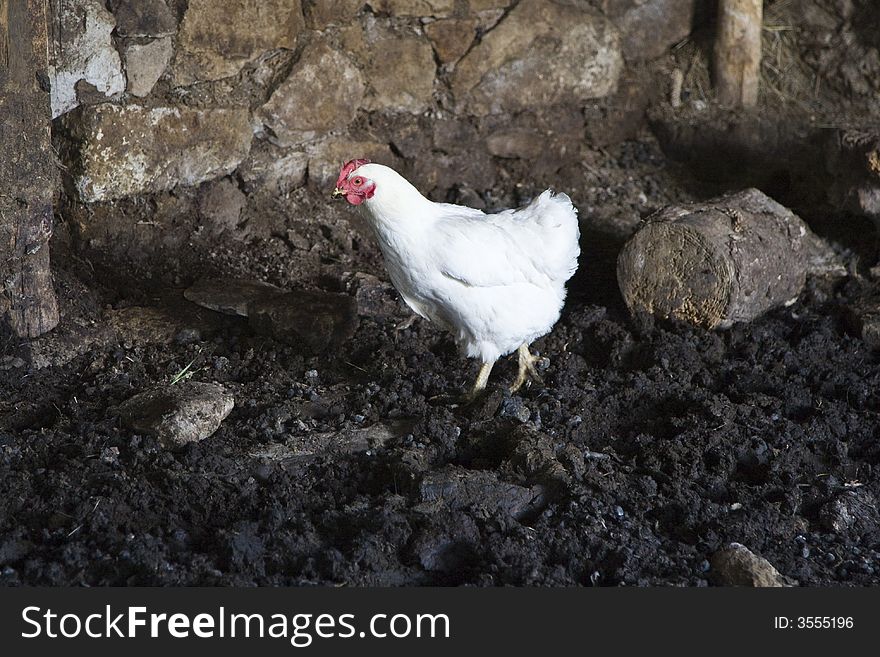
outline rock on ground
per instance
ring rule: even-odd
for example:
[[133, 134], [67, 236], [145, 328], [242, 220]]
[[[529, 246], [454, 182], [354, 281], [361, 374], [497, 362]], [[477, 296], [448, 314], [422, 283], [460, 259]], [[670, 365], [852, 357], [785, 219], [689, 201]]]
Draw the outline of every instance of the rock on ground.
[[475, 115], [502, 114], [539, 106], [545, 106], [602, 97], [614, 92], [623, 64], [617, 31], [604, 17], [581, 9], [538, 0], [523, 0], [458, 63], [452, 77], [452, 90], [458, 106]]
[[847, 319], [856, 334], [868, 345], [873, 348], [880, 348], [880, 297], [874, 294], [870, 294], [859, 299], [847, 309]]
[[376, 319], [382, 319], [395, 316], [401, 312], [400, 296], [390, 283], [383, 281], [371, 274], [356, 271], [347, 282], [346, 289], [353, 293], [356, 302], [358, 315], [365, 317], [372, 317]]
[[125, 82], [120, 57], [112, 42], [111, 34], [116, 26], [114, 18], [100, 0], [53, 0], [52, 6], [50, 67], [51, 105], [53, 119], [81, 104], [78, 90], [107, 99], [125, 90]]
[[323, 353], [339, 346], [353, 335], [358, 323], [355, 300], [347, 295], [298, 290], [256, 300], [248, 305], [250, 325], [255, 331], [295, 346], [305, 353], [312, 354]]
[[876, 533], [880, 527], [880, 514], [878, 510], [876, 501], [869, 491], [861, 488], [845, 491], [819, 508], [819, 521], [827, 530], [838, 533], [845, 533], [853, 529], [857, 530], [861, 535]]
[[159, 343], [169, 343], [183, 326], [180, 317], [167, 310], [162, 308], [138, 306], [130, 306], [125, 308], [109, 310], [106, 317], [106, 323], [115, 333], [118, 340], [124, 345]]
[[347, 127], [354, 119], [364, 94], [364, 83], [360, 71], [351, 61], [350, 57], [332, 48], [321, 40], [307, 47], [284, 83], [275, 91], [270, 99], [258, 112], [257, 117], [269, 130], [273, 140], [281, 145], [296, 145], [305, 140], [314, 139], [318, 134]]
[[115, 337], [115, 331], [105, 322], [100, 322], [78, 317], [74, 317], [68, 320], [63, 319], [55, 330], [32, 340], [29, 345], [30, 368], [36, 370], [51, 367], [62, 366], [90, 350], [102, 347], [112, 342]]
[[532, 503], [542, 497], [539, 491], [498, 480], [497, 476], [494, 472], [467, 469], [452, 466], [439, 470], [426, 473], [420, 483], [419, 489], [422, 502], [429, 505], [444, 505], [453, 510], [476, 508], [489, 512], [498, 511], [518, 519], [540, 508]]
[[198, 281], [184, 292], [184, 298], [198, 305], [221, 313], [245, 317], [249, 316], [249, 308], [251, 304], [264, 299], [282, 294], [283, 290], [270, 284], [259, 281], [246, 281], [242, 280], [205, 278]]
[[205, 80], [216, 80], [236, 75], [246, 65], [268, 50], [280, 48], [292, 49], [304, 25], [300, 0], [228, 0], [222, 3], [211, 0], [190, 0], [178, 33], [178, 49], [172, 67], [174, 85], [182, 86]]
[[725, 548], [715, 553], [711, 559], [711, 566], [716, 583], [723, 586], [770, 587], [785, 587], [787, 583], [781, 574], [765, 559], [756, 555], [744, 546], [738, 543], [731, 543]]
[[379, 449], [392, 439], [399, 436], [400, 431], [393, 426], [380, 423], [368, 427], [335, 432], [315, 432], [307, 435], [291, 436], [283, 443], [276, 442], [264, 445], [251, 452], [250, 456], [272, 462], [303, 461], [316, 456], [330, 454], [359, 454]]
[[178, 447], [205, 439], [215, 432], [234, 407], [234, 398], [221, 385], [199, 382], [184, 382], [179, 384], [162, 386], [136, 395], [125, 402], [118, 409], [123, 420], [135, 431], [155, 436], [167, 447]]
[[69, 138], [65, 145], [67, 164], [72, 173], [74, 185], [81, 199], [86, 203], [123, 198], [131, 195], [169, 190], [179, 185], [191, 186], [229, 173], [234, 170], [248, 153], [253, 135], [246, 109], [196, 109], [103, 104], [81, 108], [65, 122]]

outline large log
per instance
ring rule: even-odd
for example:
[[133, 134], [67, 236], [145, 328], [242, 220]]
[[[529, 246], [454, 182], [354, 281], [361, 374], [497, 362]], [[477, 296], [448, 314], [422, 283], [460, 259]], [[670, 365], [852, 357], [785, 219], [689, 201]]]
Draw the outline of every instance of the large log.
[[50, 111], [47, 68], [48, 43], [45, 0], [0, 0], [0, 328], [19, 336], [35, 337], [53, 328], [58, 323], [59, 315], [50, 272], [48, 242], [52, 232], [53, 204], [59, 183], [50, 142]]
[[756, 189], [750, 189], [713, 200], [683, 207], [671, 206], [656, 213], [625, 245], [618, 258], [617, 272], [619, 287], [633, 316], [648, 314], [663, 318], [674, 318], [710, 328], [726, 328], [736, 322], [752, 320], [771, 308], [793, 302], [802, 290], [807, 274], [832, 271], [837, 268], [833, 252], [797, 216]]
[[726, 106], [735, 107], [753, 107], [757, 102], [760, 70], [763, 0], [719, 0], [716, 38], [714, 52], [714, 63], [715, 81], [719, 102]]

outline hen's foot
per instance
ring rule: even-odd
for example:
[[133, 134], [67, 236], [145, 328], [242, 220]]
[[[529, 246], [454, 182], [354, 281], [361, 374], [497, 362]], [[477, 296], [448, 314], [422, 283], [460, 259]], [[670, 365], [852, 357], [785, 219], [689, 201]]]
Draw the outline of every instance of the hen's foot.
[[518, 348], [519, 369], [517, 377], [510, 389], [511, 394], [516, 393], [530, 378], [543, 384], [543, 381], [534, 364], [540, 360], [540, 358], [531, 354], [527, 344], [523, 344]]
[[460, 400], [461, 405], [466, 406], [472, 404], [481, 398], [485, 392], [488, 380], [494, 363], [483, 363], [480, 369], [476, 380], [471, 390], [464, 394]]
[[494, 363], [483, 363], [480, 369], [476, 380], [472, 388], [467, 392], [458, 396], [444, 394], [431, 397], [429, 401], [441, 404], [446, 404], [453, 408], [461, 406], [468, 406], [481, 399], [485, 393], [489, 376], [493, 367]]

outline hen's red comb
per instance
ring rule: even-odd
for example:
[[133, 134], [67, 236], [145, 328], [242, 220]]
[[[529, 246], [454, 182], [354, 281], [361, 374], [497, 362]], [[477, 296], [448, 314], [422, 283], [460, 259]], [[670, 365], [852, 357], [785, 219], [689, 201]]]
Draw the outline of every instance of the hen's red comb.
[[347, 162], [343, 167], [337, 180], [336, 187], [340, 188], [351, 173], [361, 166], [370, 163], [370, 159], [354, 159]]

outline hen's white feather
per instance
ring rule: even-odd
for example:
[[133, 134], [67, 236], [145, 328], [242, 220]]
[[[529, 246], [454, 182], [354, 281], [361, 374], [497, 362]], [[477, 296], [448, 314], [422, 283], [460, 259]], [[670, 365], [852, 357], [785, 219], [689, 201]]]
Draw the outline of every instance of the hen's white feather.
[[488, 364], [549, 332], [558, 319], [566, 296], [565, 283], [575, 272], [580, 251], [577, 212], [567, 195], [546, 191], [522, 208], [491, 214], [458, 205], [430, 202], [397, 172], [380, 164], [366, 164], [353, 171], [348, 178], [358, 175], [375, 182], [375, 194], [359, 206], [374, 229], [393, 284], [414, 312], [449, 329], [463, 352]]

